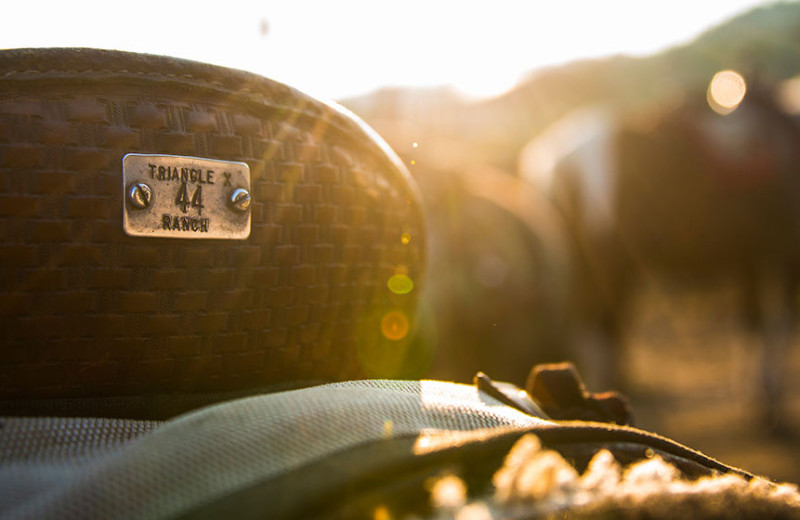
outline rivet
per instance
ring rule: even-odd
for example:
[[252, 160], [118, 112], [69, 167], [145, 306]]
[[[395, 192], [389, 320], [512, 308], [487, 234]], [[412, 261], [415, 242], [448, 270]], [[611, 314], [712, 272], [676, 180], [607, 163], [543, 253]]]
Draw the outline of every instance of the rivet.
[[244, 189], [240, 188], [233, 191], [230, 197], [229, 202], [232, 208], [241, 212], [245, 212], [249, 209], [251, 202], [251, 196], [249, 192]]
[[150, 206], [152, 199], [152, 190], [146, 183], [138, 182], [131, 185], [128, 192], [128, 200], [133, 207], [137, 209], [144, 209]]

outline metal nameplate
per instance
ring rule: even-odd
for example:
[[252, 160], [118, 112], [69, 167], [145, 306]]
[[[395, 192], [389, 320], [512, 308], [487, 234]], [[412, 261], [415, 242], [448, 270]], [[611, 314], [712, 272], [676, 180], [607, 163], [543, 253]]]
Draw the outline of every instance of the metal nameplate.
[[163, 237], [187, 239], [246, 239], [250, 233], [251, 223], [250, 172], [247, 163], [202, 158], [168, 155], [128, 154], [123, 157], [123, 180], [124, 198], [123, 227], [127, 235], [145, 237]]

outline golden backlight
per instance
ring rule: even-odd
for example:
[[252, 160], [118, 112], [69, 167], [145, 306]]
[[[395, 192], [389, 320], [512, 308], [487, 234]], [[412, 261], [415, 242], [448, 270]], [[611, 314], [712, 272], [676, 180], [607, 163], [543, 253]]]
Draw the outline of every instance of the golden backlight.
[[709, 106], [716, 112], [722, 115], [726, 115], [732, 112], [737, 108], [744, 98], [746, 91], [746, 82], [742, 75], [735, 71], [731, 70], [725, 70], [716, 73], [709, 84], [707, 95]]

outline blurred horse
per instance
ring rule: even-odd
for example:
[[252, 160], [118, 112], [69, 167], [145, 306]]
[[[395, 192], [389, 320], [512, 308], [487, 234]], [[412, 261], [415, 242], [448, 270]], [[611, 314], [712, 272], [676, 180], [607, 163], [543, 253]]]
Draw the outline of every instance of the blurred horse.
[[742, 79], [742, 96], [730, 103], [716, 99], [712, 87], [706, 92], [686, 92], [674, 102], [635, 112], [597, 108], [577, 110], [527, 144], [520, 157], [520, 175], [547, 194], [561, 214], [570, 240], [570, 302], [574, 343], [583, 347], [584, 372], [595, 372], [596, 381], [624, 389], [626, 383], [621, 363], [624, 326], [636, 284], [644, 273], [697, 283], [725, 277], [736, 280], [744, 322], [763, 342], [760, 378], [765, 399], [761, 408], [769, 424], [778, 426], [786, 353], [797, 318], [795, 306], [800, 250], [800, 132], [797, 123], [779, 107], [769, 89], [756, 85], [744, 91]]
[[559, 361], [565, 358], [563, 286], [558, 285], [565, 280], [563, 255], [556, 215], [545, 205], [536, 203], [534, 188], [512, 175], [478, 163], [457, 170], [436, 171], [428, 166], [422, 183], [430, 240], [428, 278], [422, 300], [423, 314], [428, 313], [432, 338], [421, 339], [435, 345], [436, 355], [425, 377], [470, 382], [479, 370], [494, 378], [523, 385], [532, 366], [537, 363]]

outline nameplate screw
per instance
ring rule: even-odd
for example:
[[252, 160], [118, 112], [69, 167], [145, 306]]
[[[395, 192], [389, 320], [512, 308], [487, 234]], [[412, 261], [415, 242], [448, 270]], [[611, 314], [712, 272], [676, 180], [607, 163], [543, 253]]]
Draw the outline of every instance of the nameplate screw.
[[233, 191], [230, 197], [230, 206], [234, 209], [240, 212], [244, 212], [248, 210], [250, 206], [251, 202], [251, 195], [247, 190], [239, 188]]
[[128, 194], [128, 200], [132, 207], [139, 209], [145, 209], [150, 206], [152, 199], [152, 190], [147, 184], [140, 182], [136, 182], [129, 187]]

